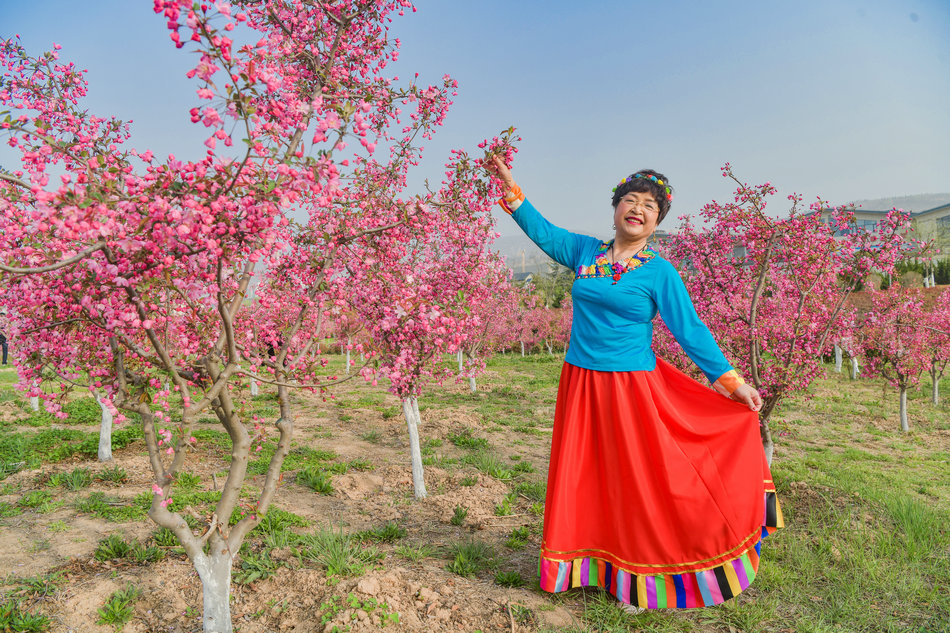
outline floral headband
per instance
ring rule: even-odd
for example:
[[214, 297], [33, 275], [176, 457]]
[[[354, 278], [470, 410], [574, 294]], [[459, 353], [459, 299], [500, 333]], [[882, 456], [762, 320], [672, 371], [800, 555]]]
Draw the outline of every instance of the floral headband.
[[663, 180], [658, 179], [655, 175], [650, 175], [637, 173], [633, 175], [622, 179], [618, 185], [611, 191], [616, 192], [617, 188], [635, 179], [646, 179], [651, 180], [665, 189], [668, 201], [672, 201], [673, 197], [669, 186], [665, 184]]

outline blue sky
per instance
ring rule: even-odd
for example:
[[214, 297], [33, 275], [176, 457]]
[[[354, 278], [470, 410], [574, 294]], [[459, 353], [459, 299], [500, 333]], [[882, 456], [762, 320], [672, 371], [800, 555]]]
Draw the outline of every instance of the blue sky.
[[[437, 179], [450, 147], [474, 148], [477, 142], [513, 124], [524, 139], [513, 172], [528, 196], [554, 223], [602, 237], [611, 234], [610, 190], [624, 175], [648, 166], [666, 173], [676, 190], [669, 229], [678, 215], [695, 212], [708, 200], [730, 198], [732, 189], [718, 170], [728, 160], [745, 181], [774, 183], [782, 196], [794, 192], [840, 204], [858, 199], [950, 191], [950, 4], [947, 0], [746, 2], [499, 1], [419, 0], [417, 12], [395, 20], [391, 32], [404, 43], [394, 73], [435, 83], [447, 72], [460, 81], [459, 93], [445, 127], [427, 149], [426, 159], [412, 181], [417, 188], [425, 177]], [[203, 155], [202, 137], [188, 122], [187, 110], [198, 101], [184, 73], [193, 63], [193, 55], [173, 48], [161, 17], [152, 13], [150, 0], [40, 1], [0, 0], [0, 37], [20, 33], [23, 44], [36, 53], [56, 42], [63, 45], [63, 56], [90, 70], [90, 110], [133, 120], [133, 146], [190, 158]], [[498, 228], [504, 235], [517, 232], [511, 221], [501, 217]], [[772, 204], [784, 209], [782, 197]]]

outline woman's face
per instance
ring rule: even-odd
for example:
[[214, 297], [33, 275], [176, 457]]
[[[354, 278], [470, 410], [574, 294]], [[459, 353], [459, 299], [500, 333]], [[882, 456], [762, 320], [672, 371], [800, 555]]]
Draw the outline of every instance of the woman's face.
[[645, 192], [629, 192], [622, 197], [615, 208], [614, 221], [616, 228], [616, 237], [626, 241], [644, 239], [648, 238], [656, 230], [659, 212], [659, 206], [652, 194]]

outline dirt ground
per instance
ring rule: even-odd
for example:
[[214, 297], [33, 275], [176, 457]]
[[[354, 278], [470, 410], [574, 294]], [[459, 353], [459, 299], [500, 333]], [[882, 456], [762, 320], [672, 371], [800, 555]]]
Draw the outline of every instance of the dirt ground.
[[[232, 584], [232, 614], [236, 630], [246, 633], [282, 632], [447, 631], [592, 631], [582, 616], [597, 590], [577, 590], [552, 597], [536, 588], [541, 519], [538, 505], [523, 495], [512, 502], [510, 514], [499, 515], [496, 510], [519, 481], [545, 481], [551, 426], [538, 425], [530, 432], [500, 425], [488, 429], [466, 384], [436, 387], [443, 400], [456, 393], [464, 403], [428, 407], [422, 397], [422, 436], [436, 465], [426, 466], [427, 500], [414, 500], [406, 429], [397, 398], [353, 381], [335, 400], [324, 402], [318, 396], [297, 395], [295, 445], [335, 451], [337, 463], [360, 458], [371, 460], [373, 469], [333, 475], [334, 494], [322, 495], [294, 482], [290, 473], [280, 487], [274, 505], [310, 520], [311, 526], [292, 528], [300, 534], [326, 525], [352, 533], [395, 522], [407, 531], [402, 540], [377, 545], [385, 556], [360, 577], [330, 577], [318, 566], [304, 563], [288, 549], [274, 549], [270, 557], [283, 563], [271, 576], [246, 584]], [[76, 512], [74, 501], [96, 490], [128, 500], [151, 489], [151, 478], [143, 443], [138, 441], [117, 452], [113, 464], [74, 459], [15, 474], [4, 480], [0, 501], [14, 503], [29, 491], [42, 490], [48, 475], [86, 466], [95, 473], [118, 465], [130, 475], [124, 484], [97, 483], [77, 491], [55, 490], [60, 507], [0, 519], [0, 567], [9, 591], [13, 579], [61, 572], [66, 581], [62, 589], [37, 603], [33, 609], [52, 618], [51, 632], [106, 633], [113, 627], [97, 624], [98, 611], [110, 595], [130, 583], [142, 590], [133, 618], [122, 630], [131, 633], [152, 632], [181, 633], [201, 630], [201, 584], [188, 559], [171, 549], [161, 562], [139, 565], [123, 561], [96, 561], [93, 555], [100, 540], [113, 533], [148, 544], [157, 527], [148, 519], [119, 524]], [[448, 439], [466, 428], [489, 442], [489, 452], [510, 467], [520, 462], [533, 467], [513, 481], [501, 481], [478, 471], [474, 466], [450, 462], [471, 452]], [[448, 570], [450, 546], [474, 540], [491, 544], [498, 555], [498, 569], [464, 578]], [[188, 467], [208, 490], [221, 483], [225, 450], [200, 446]], [[494, 581], [496, 571], [518, 572], [525, 581], [524, 587], [502, 587]], [[397, 547], [430, 545], [432, 554], [415, 562], [397, 552]], [[529, 528], [527, 546], [513, 549], [504, 544], [517, 527]], [[731, 629], [690, 620], [672, 628], [694, 631], [727, 631]], [[480, 379], [483, 392], [505, 385], [505, 376], [489, 373]], [[461, 526], [451, 523], [458, 505], [469, 510]], [[550, 402], [536, 411], [538, 418], [552, 418]], [[687, 617], [670, 612], [660, 618]], [[260, 550], [260, 538], [248, 540]]]
[[[390, 631], [518, 631], [571, 628], [579, 617], [571, 602], [554, 599], [533, 588], [536, 580], [539, 516], [526, 511], [528, 500], [520, 499], [509, 516], [496, 516], [495, 508], [512, 489], [511, 482], [499, 481], [468, 466], [426, 467], [427, 500], [414, 501], [405, 422], [401, 414], [385, 416], [380, 409], [396, 407], [399, 400], [387, 394], [381, 406], [345, 406], [309, 395], [297, 395], [295, 445], [335, 451], [338, 463], [359, 458], [371, 460], [373, 470], [333, 475], [333, 495], [323, 495], [291, 482], [282, 483], [273, 505], [308, 519], [313, 526], [293, 529], [300, 532], [326, 525], [352, 533], [394, 521], [406, 529], [406, 536], [393, 544], [379, 544], [386, 557], [360, 577], [328, 577], [325, 571], [302, 563], [288, 551], [271, 553], [286, 564], [266, 579], [232, 586], [232, 614], [236, 629], [245, 633], [280, 631], [377, 631], [383, 626]], [[130, 475], [124, 484], [95, 483], [78, 491], [54, 490], [59, 508], [30, 511], [0, 520], [0, 567], [9, 591], [12, 580], [61, 572], [67, 581], [62, 589], [33, 609], [51, 617], [53, 632], [108, 632], [113, 627], [97, 624], [98, 611], [111, 594], [131, 583], [142, 590], [133, 619], [122, 629], [128, 633], [200, 631], [201, 585], [188, 559], [174, 551], [157, 563], [138, 565], [120, 561], [100, 562], [92, 557], [100, 540], [115, 532], [147, 544], [156, 527], [148, 518], [120, 524], [77, 512], [72, 502], [97, 490], [127, 500], [152, 487], [144, 445], [140, 440], [115, 453], [112, 463], [73, 459], [8, 476], [0, 500], [13, 504], [27, 492], [48, 489], [43, 483], [50, 474], [85, 467], [95, 473], [118, 466]], [[527, 588], [505, 588], [494, 583], [492, 571], [468, 579], [446, 570], [450, 545], [474, 539], [492, 544], [499, 555], [500, 570], [519, 571]], [[440, 443], [437, 456], [458, 457], [468, 452], [447, 441], [447, 435], [478, 426], [476, 416], [462, 407], [455, 411], [423, 408], [421, 437], [431, 445]], [[537, 435], [490, 435], [491, 451], [512, 466], [512, 455], [533, 465], [532, 480], [544, 480], [550, 432], [543, 428]], [[199, 451], [188, 470], [200, 476], [203, 484], [219, 483], [226, 464], [215, 451]], [[398, 545], [431, 545], [434, 554], [415, 562], [393, 553]], [[534, 528], [527, 547], [518, 551], [502, 544], [519, 525]], [[451, 524], [456, 505], [469, 511], [461, 526]], [[438, 389], [465, 393], [467, 386], [447, 385]], [[387, 609], [359, 609], [372, 599]], [[371, 391], [355, 382], [349, 394]], [[379, 616], [398, 612], [398, 622]], [[488, 387], [496, 376], [481, 379]], [[375, 430], [373, 442], [362, 439]]]

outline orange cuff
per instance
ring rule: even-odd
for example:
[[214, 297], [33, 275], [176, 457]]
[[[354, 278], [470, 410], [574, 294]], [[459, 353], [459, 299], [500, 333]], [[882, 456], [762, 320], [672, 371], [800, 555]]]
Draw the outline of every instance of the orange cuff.
[[742, 378], [735, 370], [731, 370], [720, 376], [713, 384], [712, 387], [720, 394], [728, 397], [741, 385], [746, 383]]
[[525, 199], [525, 197], [520, 187], [516, 183], [501, 200], [497, 203], [510, 215], [516, 210]]

